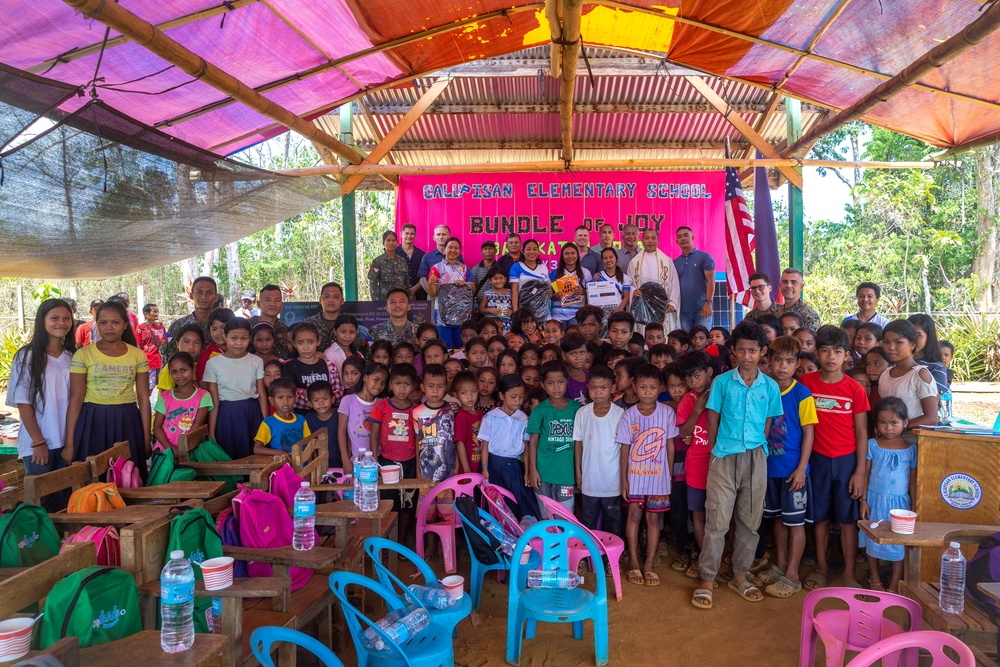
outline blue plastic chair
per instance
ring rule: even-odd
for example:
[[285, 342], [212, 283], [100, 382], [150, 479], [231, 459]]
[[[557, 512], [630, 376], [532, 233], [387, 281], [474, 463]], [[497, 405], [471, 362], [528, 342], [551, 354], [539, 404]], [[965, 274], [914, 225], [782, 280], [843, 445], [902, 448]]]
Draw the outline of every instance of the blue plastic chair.
[[[329, 575], [329, 586], [341, 605], [348, 628], [355, 646], [359, 667], [414, 667], [454, 667], [454, 658], [452, 638], [441, 626], [433, 623], [402, 645], [396, 644], [375, 621], [367, 616], [348, 599], [347, 588], [355, 584], [370, 591], [385, 601], [386, 612], [406, 610], [407, 604], [390, 589], [376, 581], [352, 572], [336, 571]], [[362, 642], [362, 633], [372, 627], [385, 645], [384, 649], [366, 648]]]
[[[364, 548], [374, 566], [375, 574], [382, 585], [392, 590], [412, 603], [421, 606], [419, 601], [410, 593], [406, 585], [382, 560], [384, 551], [391, 551], [409, 560], [423, 577], [423, 585], [436, 587], [440, 582], [429, 564], [415, 552], [400, 544], [380, 537], [368, 537], [364, 543]], [[469, 616], [472, 610], [471, 596], [464, 593], [459, 603], [446, 609], [427, 608], [432, 622], [450, 632], [453, 638], [457, 636], [456, 625]]]
[[[460, 512], [456, 512], [462, 522], [472, 565], [469, 580], [469, 587], [473, 609], [478, 611], [481, 599], [481, 595], [484, 577], [489, 571], [497, 571], [503, 573], [509, 572], [511, 568], [512, 557], [508, 556], [498, 549], [496, 552], [498, 559], [497, 563], [487, 564], [478, 561], [470, 539], [470, 532], [475, 534], [489, 545], [492, 536], [480, 525], [474, 525]], [[480, 508], [479, 513], [480, 520], [500, 525], [498, 521], [488, 513]], [[540, 561], [537, 553], [532, 552], [528, 565], [537, 566]], [[513, 554], [516, 560], [520, 559], [523, 548], [515, 548]]]
[[[507, 649], [506, 659], [509, 664], [519, 665], [526, 624], [529, 638], [533, 638], [535, 621], [572, 624], [574, 638], [583, 640], [583, 620], [590, 619], [594, 626], [596, 664], [600, 667], [608, 663], [608, 648], [609, 644], [607, 586], [605, 577], [600, 574], [596, 575], [596, 592], [591, 592], [580, 587], [570, 589], [526, 588], [527, 570], [534, 569], [531, 565], [522, 565], [516, 560], [511, 566], [508, 605]], [[569, 572], [569, 544], [570, 539], [579, 540], [590, 552], [593, 564], [601, 562], [601, 553], [594, 539], [582, 528], [564, 521], [549, 520], [537, 523], [528, 528], [517, 542], [514, 553], [519, 553], [534, 539], [542, 539], [541, 569]]]
[[272, 658], [273, 644], [282, 642], [294, 644], [308, 650], [326, 667], [345, 667], [340, 659], [318, 640], [302, 632], [288, 628], [273, 626], [266, 626], [255, 629], [250, 638], [250, 649], [263, 667], [276, 667]]

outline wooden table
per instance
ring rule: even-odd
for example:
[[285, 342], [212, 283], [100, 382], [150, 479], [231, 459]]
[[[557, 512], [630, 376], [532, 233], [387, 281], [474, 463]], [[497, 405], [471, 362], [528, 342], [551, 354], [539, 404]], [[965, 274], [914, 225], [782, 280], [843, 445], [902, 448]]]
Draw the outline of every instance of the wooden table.
[[871, 528], [871, 520], [858, 521], [858, 527], [874, 542], [881, 545], [899, 545], [907, 547], [904, 568], [904, 581], [912, 587], [919, 586], [921, 580], [922, 552], [923, 547], [942, 547], [953, 541], [961, 543], [979, 543], [984, 537], [988, 537], [999, 531], [997, 526], [926, 522], [917, 521], [913, 534], [900, 534], [892, 532], [890, 521], [882, 521], [875, 530]]
[[336, 547], [340, 549], [346, 549], [348, 541], [348, 527], [352, 520], [371, 520], [371, 536], [381, 536], [381, 522], [392, 510], [392, 500], [380, 500], [376, 512], [363, 512], [355, 505], [353, 500], [342, 500], [331, 503], [321, 504], [316, 505], [316, 525], [332, 525], [336, 527], [335, 542]]
[[80, 650], [81, 667], [105, 667], [109, 665], [127, 665], [137, 660], [145, 667], [203, 667], [216, 662], [227, 641], [227, 636], [219, 634], [196, 634], [194, 645], [187, 651], [172, 654], [164, 652], [160, 646], [160, 631], [146, 630], [121, 640]]
[[247, 476], [274, 463], [274, 456], [262, 455], [252, 455], [231, 461], [213, 462], [189, 462], [177, 464], [180, 467], [195, 469], [199, 477], [206, 476]]
[[120, 509], [91, 513], [69, 513], [63, 512], [49, 513], [49, 517], [57, 527], [61, 526], [71, 530], [77, 528], [88, 525], [97, 526], [109, 526], [122, 527], [163, 516], [169, 510], [167, 505], [134, 505]]
[[983, 582], [978, 584], [977, 588], [991, 599], [1000, 605], [1000, 582]]
[[122, 488], [118, 490], [119, 495], [126, 501], [133, 501], [137, 503], [178, 503], [191, 498], [202, 499], [210, 499], [219, 493], [225, 486], [225, 482], [217, 481], [178, 481], [150, 487], [128, 488]]

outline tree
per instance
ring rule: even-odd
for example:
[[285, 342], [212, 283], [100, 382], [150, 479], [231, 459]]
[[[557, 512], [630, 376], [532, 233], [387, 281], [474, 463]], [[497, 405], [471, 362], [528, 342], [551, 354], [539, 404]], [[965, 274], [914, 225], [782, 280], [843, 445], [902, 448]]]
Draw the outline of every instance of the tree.
[[1000, 233], [1000, 147], [994, 145], [974, 151], [974, 159], [976, 170], [976, 188], [979, 203], [978, 218], [978, 231], [979, 241], [973, 270], [983, 290], [980, 303], [984, 310], [994, 311], [1000, 301]]
[[[810, 157], [826, 160], [839, 160], [860, 161], [862, 154], [862, 143], [868, 130], [868, 125], [860, 121], [853, 121], [818, 140], [812, 148]], [[832, 174], [850, 188], [852, 199], [852, 206], [853, 210], [859, 210], [861, 203], [855, 188], [861, 181], [862, 175], [861, 169], [855, 168], [818, 168], [816, 172], [825, 177], [828, 173]]]

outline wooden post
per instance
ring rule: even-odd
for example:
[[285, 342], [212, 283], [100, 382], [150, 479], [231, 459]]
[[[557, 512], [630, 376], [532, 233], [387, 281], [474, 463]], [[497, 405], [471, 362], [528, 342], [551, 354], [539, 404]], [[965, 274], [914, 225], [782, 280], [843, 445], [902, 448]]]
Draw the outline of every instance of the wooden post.
[[[794, 185], [790, 180], [788, 184], [789, 228], [789, 250], [788, 265], [804, 271], [804, 236], [803, 193], [802, 188]], [[801, 104], [798, 100], [786, 97], [785, 106], [787, 141], [790, 146], [801, 137]], [[798, 173], [801, 180], [801, 167], [795, 167]]]
[[[355, 194], [351, 191], [341, 196], [342, 210], [342, 221], [344, 252], [344, 284], [345, 300], [355, 302], [358, 298], [358, 282], [357, 259], [358, 246], [356, 228]], [[344, 143], [349, 145], [353, 144], [352, 119], [352, 107], [349, 103], [340, 107], [341, 138]]]
[[573, 160], [572, 128], [573, 104], [580, 47], [582, 12], [582, 0], [563, 0], [564, 11], [563, 20], [563, 28], [561, 33], [562, 47], [560, 100], [560, 118], [562, 145], [562, 158], [566, 163]]
[[19, 327], [23, 330], [25, 327], [24, 306], [23, 301], [23, 288], [21, 285], [17, 285], [16, 289], [17, 307], [17, 314]]

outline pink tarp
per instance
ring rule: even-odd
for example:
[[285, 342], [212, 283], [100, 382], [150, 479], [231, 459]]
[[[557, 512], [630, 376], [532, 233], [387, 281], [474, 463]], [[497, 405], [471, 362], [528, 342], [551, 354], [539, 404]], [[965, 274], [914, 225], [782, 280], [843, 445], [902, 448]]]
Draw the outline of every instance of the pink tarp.
[[[223, 5], [217, 0], [122, 0], [121, 5], [153, 24], [163, 24], [167, 34], [252, 87], [280, 85], [266, 94], [297, 114], [312, 118], [367, 90], [475, 60], [514, 52], [548, 40], [539, 0], [279, 0], [243, 3], [226, 14], [185, 21], [191, 13]], [[599, 46], [635, 48], [636, 39], [662, 35], [660, 46], [671, 61], [703, 71], [772, 87], [780, 83], [789, 94], [836, 110], [850, 105], [885, 79], [855, 70], [859, 67], [890, 76], [979, 17], [992, 4], [967, 0], [852, 0], [821, 37], [819, 31], [843, 3], [839, 0], [760, 0], [751, 11], [737, 0], [620, 0], [615, 7], [584, 3], [584, 41]], [[136, 44], [126, 43], [108, 47], [98, 73], [100, 98], [123, 113], [204, 148], [232, 152], [285, 130], [273, 122], [234, 103], [207, 111], [205, 106], [226, 102], [225, 95], [177, 70]], [[952, 94], [912, 90], [877, 108], [864, 118], [944, 147], [1000, 134], [1000, 36], [994, 34], [972, 50], [928, 75], [922, 83]], [[104, 27], [81, 16], [60, 0], [5, 0], [0, 3], [0, 62], [75, 85], [87, 86], [95, 76], [98, 53], [47, 67], [49, 59], [101, 43]], [[677, 11], [681, 16], [769, 41], [759, 44], [692, 25], [664, 20], [662, 13]], [[459, 27], [364, 56], [354, 55], [378, 45], [448, 26]], [[843, 65], [794, 54], [775, 45], [812, 52]], [[650, 10], [653, 14], [631, 13], [629, 6]], [[76, 98], [66, 103], [67, 110], [83, 102]]]
[[495, 174], [466, 174], [451, 176], [401, 176], [396, 201], [397, 231], [407, 222], [417, 225], [417, 247], [432, 249], [434, 226], [444, 222], [463, 243], [463, 255], [470, 264], [481, 260], [480, 248], [483, 241], [494, 240], [502, 250], [507, 233], [517, 232], [524, 241], [533, 238], [539, 242], [543, 260], [554, 270], [562, 244], [573, 238], [576, 227], [586, 225], [591, 231], [591, 245], [599, 243], [599, 227], [607, 222], [615, 228], [615, 240], [620, 241], [623, 226], [630, 224], [659, 230], [659, 248], [672, 257], [678, 254], [674, 233], [679, 226], [691, 227], [698, 247], [712, 255], [718, 267], [725, 267], [726, 253], [724, 227], [725, 173], [721, 171], [652, 173], [627, 171], [572, 174], [537, 173]]

